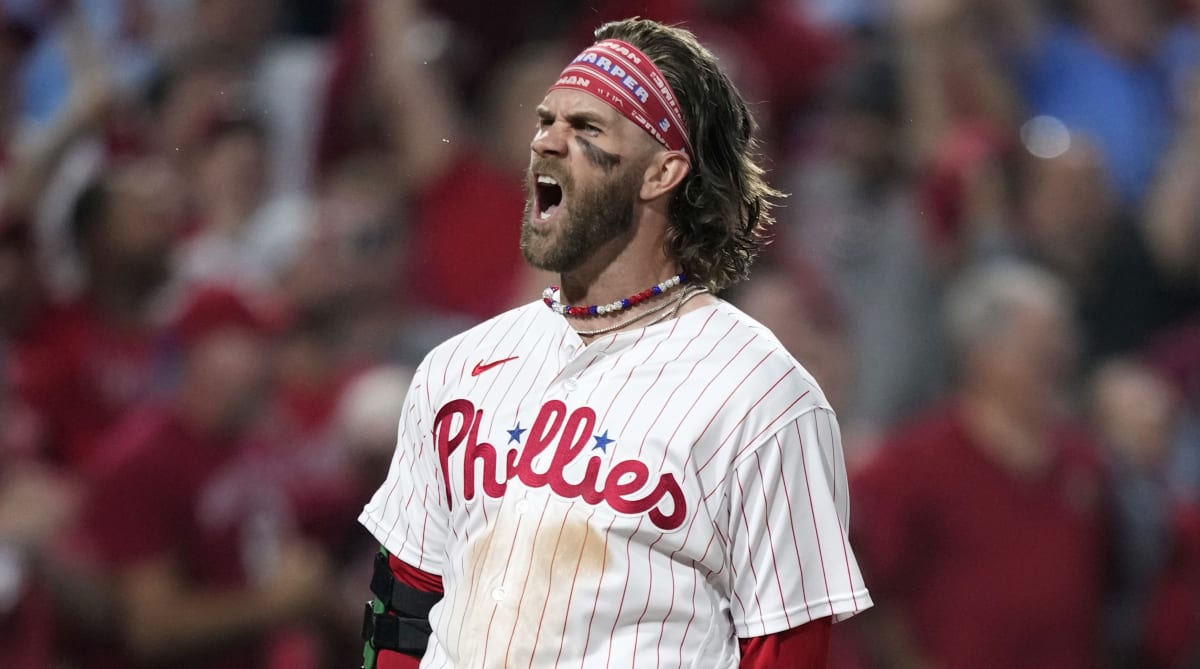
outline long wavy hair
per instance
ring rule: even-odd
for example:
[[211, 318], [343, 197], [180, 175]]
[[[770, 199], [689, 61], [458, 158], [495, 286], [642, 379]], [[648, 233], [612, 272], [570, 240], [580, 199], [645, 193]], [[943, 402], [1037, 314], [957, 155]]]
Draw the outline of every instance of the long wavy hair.
[[767, 184], [757, 158], [756, 123], [739, 91], [719, 68], [715, 57], [688, 31], [647, 20], [634, 18], [605, 24], [595, 31], [596, 42], [615, 38], [637, 46], [661, 70], [678, 99], [694, 152], [691, 170], [673, 194], [669, 209], [668, 252], [694, 280], [716, 292], [746, 277], [754, 259], [766, 240], [766, 229], [774, 222], [770, 212], [774, 199], [783, 195]]

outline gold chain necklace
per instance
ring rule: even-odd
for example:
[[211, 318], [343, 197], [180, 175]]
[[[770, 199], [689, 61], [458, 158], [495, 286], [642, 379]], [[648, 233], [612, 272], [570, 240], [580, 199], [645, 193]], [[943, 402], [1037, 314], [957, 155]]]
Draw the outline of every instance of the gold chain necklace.
[[576, 330], [577, 334], [586, 337], [592, 337], [612, 332], [629, 326], [651, 315], [670, 309], [645, 325], [647, 327], [657, 324], [677, 315], [679, 311], [686, 302], [697, 295], [708, 292], [708, 288], [701, 286], [695, 286], [683, 291], [675, 301], [668, 301], [628, 319], [605, 327], [592, 330]]

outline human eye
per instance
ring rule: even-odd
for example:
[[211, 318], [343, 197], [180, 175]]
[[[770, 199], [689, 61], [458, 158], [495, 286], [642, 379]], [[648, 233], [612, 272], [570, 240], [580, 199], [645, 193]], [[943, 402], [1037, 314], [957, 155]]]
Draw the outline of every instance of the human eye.
[[583, 119], [579, 119], [572, 124], [575, 130], [589, 136], [594, 137], [603, 133], [602, 129], [594, 123]]

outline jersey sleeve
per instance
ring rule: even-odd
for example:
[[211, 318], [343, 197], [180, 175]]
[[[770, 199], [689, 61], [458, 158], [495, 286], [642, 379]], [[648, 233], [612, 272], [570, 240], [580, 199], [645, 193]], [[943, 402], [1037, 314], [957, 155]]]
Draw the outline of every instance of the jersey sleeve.
[[848, 488], [839, 430], [832, 411], [818, 407], [804, 413], [768, 438], [736, 464], [727, 484], [730, 516], [728, 543], [731, 586], [731, 612], [737, 637], [756, 637], [794, 628], [820, 618], [844, 619], [872, 605], [848, 538]]
[[391, 461], [388, 476], [359, 516], [359, 521], [392, 555], [421, 570], [440, 576], [449, 521], [449, 509], [439, 460], [432, 434], [433, 415], [430, 409], [428, 375], [425, 369], [418, 369], [407, 394], [398, 429], [397, 445]]

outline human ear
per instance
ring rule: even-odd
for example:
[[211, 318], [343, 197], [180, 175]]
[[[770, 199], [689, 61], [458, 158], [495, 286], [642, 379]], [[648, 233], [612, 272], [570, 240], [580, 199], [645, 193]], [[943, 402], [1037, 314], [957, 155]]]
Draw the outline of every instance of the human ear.
[[653, 156], [645, 171], [640, 195], [643, 200], [653, 200], [671, 192], [678, 186], [691, 171], [691, 162], [687, 155], [681, 151], [662, 151]]

